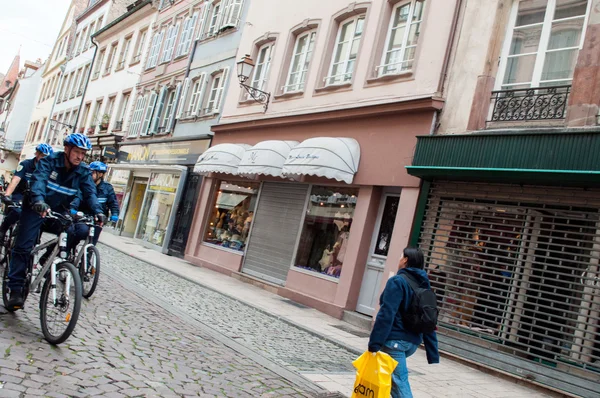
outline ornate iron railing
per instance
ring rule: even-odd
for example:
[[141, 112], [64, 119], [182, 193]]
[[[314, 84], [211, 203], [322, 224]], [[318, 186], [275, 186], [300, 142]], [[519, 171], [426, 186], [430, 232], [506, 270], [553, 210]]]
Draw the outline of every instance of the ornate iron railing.
[[568, 97], [570, 92], [571, 86], [561, 86], [537, 88], [505, 90], [492, 91], [493, 110], [489, 122], [537, 121], [563, 119], [566, 115]]

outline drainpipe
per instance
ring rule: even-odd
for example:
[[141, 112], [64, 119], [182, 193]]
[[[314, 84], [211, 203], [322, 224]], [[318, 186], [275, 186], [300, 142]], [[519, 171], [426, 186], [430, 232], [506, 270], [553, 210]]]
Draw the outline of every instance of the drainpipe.
[[446, 77], [450, 62], [450, 57], [452, 52], [458, 24], [460, 12], [462, 8], [463, 4], [463, 0], [458, 0], [455, 8], [452, 22], [451, 27], [450, 35], [446, 49], [442, 68], [438, 84], [437, 91], [443, 97], [444, 86], [447, 76]]
[[43, 141], [46, 141], [48, 137], [48, 132], [51, 120], [52, 120], [52, 114], [57, 101], [58, 97], [60, 93], [62, 84], [64, 79], [64, 72], [66, 68], [66, 63], [67, 61], [60, 66], [60, 71], [61, 75], [59, 81], [57, 85], [57, 92], [54, 98], [54, 99], [50, 112], [48, 116], [48, 120], [44, 129], [43, 137]]
[[[195, 55], [197, 45], [199, 41], [197, 38], [193, 43], [193, 47], [190, 56], [189, 56], [187, 65], [184, 77], [184, 79], [188, 77], [191, 69], [191, 65], [194, 57]], [[175, 105], [176, 103], [175, 112], [176, 112], [179, 105], [179, 102], [181, 99], [182, 90], [180, 90], [179, 97], [175, 99]], [[173, 125], [173, 129], [172, 133], [173, 133], [176, 125], [178, 121], [179, 120], [175, 119]]]
[[94, 52], [90, 66], [90, 70], [83, 90], [82, 97], [80, 105], [73, 128], [73, 133], [77, 132], [76, 131], [77, 126], [81, 113], [82, 108], [84, 103], [85, 96], [89, 84], [90, 78], [93, 72], [93, 68], [98, 49], [98, 45], [95, 42], [93, 37], [89, 37], [92, 44], [95, 48]]

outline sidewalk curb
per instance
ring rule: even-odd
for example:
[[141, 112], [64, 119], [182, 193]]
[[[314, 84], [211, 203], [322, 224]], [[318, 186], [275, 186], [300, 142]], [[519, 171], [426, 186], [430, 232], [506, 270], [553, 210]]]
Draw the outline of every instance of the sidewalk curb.
[[[316, 331], [296, 322], [274, 314], [251, 303], [227, 293], [222, 292], [210, 286], [167, 267], [154, 262], [150, 262], [147, 260], [136, 254], [131, 253], [107, 243], [100, 241], [100, 244], [111, 248], [129, 256], [163, 270], [197, 285], [201, 286], [216, 293], [229, 298], [256, 310], [262, 313], [300, 329], [314, 336], [325, 340], [358, 356], [362, 355], [364, 352], [336, 339], [330, 337]], [[193, 267], [201, 268], [179, 258], [174, 258]]]

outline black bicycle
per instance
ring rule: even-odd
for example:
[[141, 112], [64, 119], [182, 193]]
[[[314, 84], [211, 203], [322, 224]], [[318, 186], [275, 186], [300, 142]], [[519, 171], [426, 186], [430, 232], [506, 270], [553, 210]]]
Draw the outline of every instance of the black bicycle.
[[[27, 271], [24, 295], [26, 300], [30, 291], [37, 291], [42, 284], [40, 300], [40, 319], [42, 331], [46, 340], [54, 345], [64, 342], [72, 333], [76, 325], [80, 311], [82, 299], [82, 284], [79, 272], [75, 266], [67, 260], [69, 254], [67, 248], [67, 230], [73, 223], [73, 219], [69, 216], [49, 211], [46, 218], [57, 220], [60, 225], [60, 234], [53, 238], [36, 246], [32, 251]], [[11, 311], [6, 305], [8, 298], [8, 266], [9, 262], [5, 263], [2, 281], [2, 295], [6, 308]], [[34, 257], [53, 246], [52, 251], [43, 265], [34, 271]]]
[[[14, 240], [18, 231], [18, 222], [9, 227], [6, 232], [3, 239], [0, 242], [0, 280], [7, 278], [8, 270], [8, 266], [10, 262], [10, 257], [14, 244]], [[12, 201], [1, 195], [0, 199], [5, 206], [4, 215], [6, 217], [10, 210], [21, 209], [21, 203]], [[8, 295], [2, 293], [3, 305], [7, 308], [8, 299]]]
[[84, 224], [88, 226], [89, 230], [88, 236], [78, 244], [71, 259], [73, 264], [76, 264], [79, 270], [82, 283], [84, 298], [90, 298], [96, 289], [99, 280], [100, 272], [100, 255], [98, 250], [92, 242], [95, 232], [95, 218], [92, 216], [85, 216], [80, 211], [75, 218], [76, 222]]

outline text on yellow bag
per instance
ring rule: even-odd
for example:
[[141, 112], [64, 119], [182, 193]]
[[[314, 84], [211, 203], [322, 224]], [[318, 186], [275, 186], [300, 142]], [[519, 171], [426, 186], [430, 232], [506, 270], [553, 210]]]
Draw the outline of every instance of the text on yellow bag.
[[392, 378], [392, 374], [398, 363], [397, 361], [387, 354], [383, 352], [372, 353], [367, 351], [352, 363], [357, 370], [356, 379], [354, 384], [353, 393], [351, 398], [389, 398], [391, 393]]

